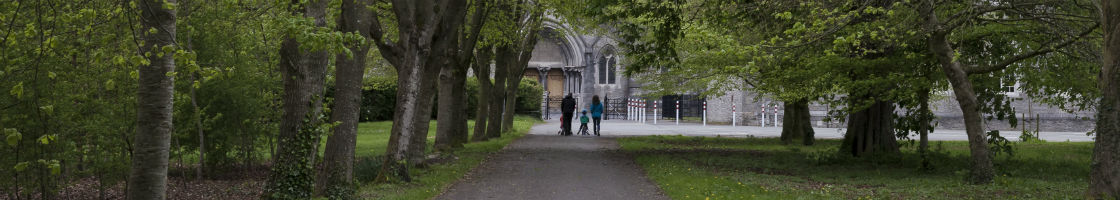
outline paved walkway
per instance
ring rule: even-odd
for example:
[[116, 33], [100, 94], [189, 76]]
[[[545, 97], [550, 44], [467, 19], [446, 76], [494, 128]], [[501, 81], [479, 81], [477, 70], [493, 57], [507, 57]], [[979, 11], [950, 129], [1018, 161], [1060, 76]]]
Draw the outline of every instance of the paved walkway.
[[[618, 147], [614, 137], [653, 135], [714, 136], [747, 137], [780, 137], [781, 127], [733, 126], [725, 125], [675, 124], [671, 121], [662, 121], [655, 125], [651, 121], [645, 124], [623, 120], [604, 121], [602, 128], [603, 137], [585, 136], [564, 137], [556, 135], [560, 122], [554, 119], [533, 127], [528, 135], [511, 143], [508, 147], [482, 164], [435, 199], [579, 199], [639, 200], [652, 199], [667, 199], [655, 185], [645, 177], [644, 172], [628, 157], [616, 151]], [[1094, 139], [1081, 132], [1041, 132], [1041, 138], [1048, 141], [1091, 141]], [[964, 130], [938, 130], [929, 136], [931, 140], [967, 140]], [[843, 128], [815, 128], [817, 138], [843, 138]], [[1010, 140], [1019, 140], [1017, 131], [1002, 134]]]
[[[733, 127], [729, 125], [712, 125], [704, 126], [694, 123], [682, 123], [678, 126], [672, 121], [659, 120], [656, 126], [650, 119], [644, 124], [635, 121], [619, 120], [604, 120], [601, 129], [604, 136], [627, 136], [660, 135], [706, 136], [745, 137], [749, 136], [760, 137], [780, 137], [782, 127], [737, 126]], [[1059, 142], [1069, 141], [1078, 142], [1093, 141], [1093, 136], [1087, 136], [1085, 132], [1041, 132], [1040, 136], [1044, 141]], [[929, 135], [930, 140], [939, 141], [966, 141], [967, 137], [964, 130], [937, 130]], [[815, 138], [842, 139], [845, 129], [839, 128], [815, 128]], [[1001, 135], [1012, 141], [1019, 141], [1020, 131], [1001, 131]], [[555, 132], [558, 128], [552, 128]]]
[[646, 178], [643, 171], [628, 157], [615, 151], [619, 146], [612, 137], [576, 136], [565, 137], [556, 135], [559, 125], [558, 121], [553, 121], [533, 127], [528, 135], [513, 142], [499, 153], [491, 157], [468, 175], [435, 199], [467, 200], [484, 199], [509, 199], [513, 200], [562, 199], [643, 200], [669, 199], [662, 195], [658, 187]]

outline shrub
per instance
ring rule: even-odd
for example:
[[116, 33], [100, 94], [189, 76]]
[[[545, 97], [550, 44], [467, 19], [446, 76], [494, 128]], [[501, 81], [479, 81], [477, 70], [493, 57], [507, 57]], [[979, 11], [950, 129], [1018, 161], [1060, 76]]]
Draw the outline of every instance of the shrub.
[[[374, 78], [376, 79], [367, 80], [363, 88], [362, 94], [361, 113], [359, 119], [361, 122], [392, 120], [396, 97], [396, 92], [397, 86], [395, 80]], [[537, 115], [540, 113], [541, 95], [544, 92], [542, 86], [535, 80], [523, 79], [519, 85], [517, 97], [516, 114]], [[469, 77], [466, 83], [467, 101], [467, 105], [466, 112], [468, 117], [473, 117], [476, 115], [478, 102], [477, 98], [479, 85], [476, 79]], [[433, 119], [438, 113], [438, 109], [433, 108]], [[438, 102], [437, 98], [434, 102]]]

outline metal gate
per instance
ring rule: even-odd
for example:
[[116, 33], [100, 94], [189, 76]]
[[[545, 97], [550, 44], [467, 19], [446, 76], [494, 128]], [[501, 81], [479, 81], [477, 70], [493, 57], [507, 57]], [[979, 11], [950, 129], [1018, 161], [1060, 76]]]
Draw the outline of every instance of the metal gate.
[[670, 95], [668, 96], [662, 96], [661, 100], [661, 104], [664, 108], [661, 112], [663, 118], [676, 118], [676, 105], [677, 101], [680, 101], [680, 117], [702, 117], [703, 113], [703, 102], [706, 100], [695, 95]]
[[613, 118], [617, 118], [622, 119], [627, 116], [627, 102], [625, 98], [616, 98], [612, 99], [610, 98], [606, 98], [604, 118], [606, 120]]
[[561, 106], [563, 99], [562, 97], [550, 97], [546, 99], [546, 109], [542, 112], [544, 112], [545, 119], [547, 120], [551, 119], [551, 115], [556, 114], [560, 114], [562, 113], [561, 108]]

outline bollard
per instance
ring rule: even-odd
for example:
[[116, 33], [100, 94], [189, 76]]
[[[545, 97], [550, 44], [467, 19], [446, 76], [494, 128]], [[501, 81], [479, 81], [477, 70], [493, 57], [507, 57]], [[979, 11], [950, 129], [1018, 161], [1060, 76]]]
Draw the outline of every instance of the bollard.
[[760, 113], [761, 117], [760, 123], [761, 127], [766, 127], [766, 120], [767, 122], [766, 113], [766, 106], [762, 104]]
[[632, 99], [627, 99], [627, 120], [632, 120], [633, 112], [633, 103]]
[[731, 95], [732, 109], [732, 125], [733, 127], [736, 126], [737, 119], [736, 106], [737, 105], [735, 101], [734, 100], [734, 95]]
[[778, 107], [775, 103], [775, 105], [773, 105], [774, 117], [773, 116], [774, 124], [773, 122], [774, 127], [779, 127], [778, 122], [778, 115], [779, 109], [778, 111]]
[[646, 123], [646, 106], [646, 102], [644, 99], [641, 103], [641, 107], [640, 116], [641, 121], [643, 124]]
[[676, 125], [679, 125], [680, 119], [680, 108], [679, 101], [680, 100], [676, 101], [676, 113], [675, 111], [676, 115]]
[[706, 101], [704, 102], [703, 103], [702, 120], [703, 126], [706, 126], [706, 112], [707, 106]]
[[654, 101], [654, 109], [653, 124], [657, 124], [658, 115], [659, 111], [658, 106], [658, 102], [656, 101]]

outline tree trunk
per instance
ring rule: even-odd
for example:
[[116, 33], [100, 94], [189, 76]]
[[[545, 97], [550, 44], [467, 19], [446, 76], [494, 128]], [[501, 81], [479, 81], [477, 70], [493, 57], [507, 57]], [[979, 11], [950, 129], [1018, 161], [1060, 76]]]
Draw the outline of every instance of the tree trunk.
[[[516, 100], [519, 90], [519, 84], [522, 78], [523, 78], [522, 73], [515, 73], [511, 70], [510, 74], [506, 74], [510, 76], [507, 80], [506, 92], [505, 107], [502, 114], [502, 132], [509, 132], [512, 130], [513, 122], [516, 112]], [[525, 66], [521, 66], [519, 72], [523, 72]], [[511, 68], [517, 66], [510, 66]]]
[[396, 40], [385, 40], [386, 31], [382, 29], [378, 15], [371, 15], [371, 35], [383, 57], [397, 69], [398, 77], [398, 86], [393, 125], [386, 152], [386, 159], [378, 175], [377, 181], [387, 181], [391, 170], [396, 170], [404, 181], [411, 181], [408, 172], [408, 165], [421, 164], [426, 145], [435, 87], [434, 81], [438, 76], [439, 64], [443, 64], [449, 53], [454, 51], [453, 45], [457, 38], [466, 10], [466, 1], [425, 1], [393, 0], [391, 9], [396, 15]]
[[495, 69], [494, 83], [491, 88], [491, 96], [489, 108], [491, 112], [488, 121], [486, 135], [487, 133], [487, 138], [497, 138], [501, 137], [501, 134], [503, 122], [504, 112], [506, 104], [506, 99], [509, 75], [507, 67], [502, 61], [513, 55], [512, 50], [507, 44], [506, 46], [496, 48], [496, 56], [495, 60], [498, 61], [495, 65], [496, 71]]
[[[899, 148], [894, 131], [893, 122], [894, 104], [890, 102], [881, 101], [877, 101], [869, 107], [849, 114], [847, 131], [844, 138], [840, 151], [857, 157], [861, 156], [885, 153], [899, 153]], [[854, 101], [850, 106], [855, 107]]]
[[467, 136], [466, 123], [466, 89], [465, 85], [466, 77], [466, 66], [460, 66], [461, 63], [453, 63], [442, 67], [439, 77], [439, 97], [438, 108], [439, 106], [437, 133], [435, 140], [435, 148], [442, 151], [454, 148], [460, 148], [466, 141]]
[[1117, 66], [1120, 61], [1120, 40], [1116, 37], [1120, 36], [1120, 31], [1116, 30], [1120, 25], [1120, 3], [1113, 1], [1102, 0], [1101, 5], [1103, 29], [1104, 30], [1103, 61], [1098, 86], [1102, 91], [1103, 98], [1097, 108], [1096, 139], [1092, 160], [1090, 175], [1089, 195], [1093, 198], [1120, 198], [1120, 109], [1120, 70]]
[[506, 83], [506, 93], [503, 112], [502, 115], [502, 132], [507, 132], [511, 131], [514, 117], [516, 113], [516, 100], [519, 90], [520, 83], [526, 67], [525, 65], [520, 65], [520, 60], [516, 60], [517, 56], [513, 56], [514, 59], [509, 59], [511, 63], [506, 63], [504, 67], [508, 71], [506, 75], [508, 76]]
[[205, 134], [203, 129], [201, 108], [198, 106], [197, 99], [197, 93], [193, 83], [199, 80], [196, 77], [197, 73], [192, 73], [190, 75], [192, 84], [190, 87], [189, 92], [191, 104], [194, 111], [194, 116], [193, 116], [195, 123], [199, 139], [199, 165], [196, 171], [196, 180], [202, 181], [204, 177], [203, 173], [205, 170], [205, 156], [206, 152], [205, 145]]
[[474, 133], [472, 141], [484, 141], [489, 138], [486, 133], [490, 111], [490, 107], [491, 103], [489, 102], [492, 84], [490, 80], [491, 68], [490, 64], [492, 60], [491, 56], [493, 47], [483, 47], [477, 52], [474, 64], [472, 67], [476, 78], [479, 83], [479, 88], [477, 96], [477, 110], [475, 120]]
[[[992, 182], [994, 175], [994, 170], [990, 152], [982, 124], [983, 123], [976, 95], [972, 89], [972, 84], [962, 65], [955, 56], [956, 51], [951, 47], [947, 38], [948, 34], [939, 27], [926, 27], [932, 31], [927, 41], [931, 52], [936, 57], [952, 87], [955, 96], [963, 115], [972, 160], [969, 181], [974, 184], [984, 184]], [[933, 10], [933, 2], [928, 1], [921, 4], [919, 8], [928, 26], [936, 26], [940, 24]]]
[[[334, 100], [331, 116], [331, 121], [340, 123], [333, 129], [334, 133], [327, 139], [323, 161], [324, 166], [319, 174], [319, 179], [317, 185], [320, 194], [343, 199], [354, 199], [355, 187], [353, 180], [353, 169], [356, 140], [360, 111], [362, 82], [366, 64], [366, 59], [369, 49], [369, 45], [357, 44], [347, 44], [352, 56], [341, 53], [336, 55], [336, 72]], [[367, 7], [372, 4], [369, 0], [343, 0], [337, 29], [342, 32], [356, 32], [364, 37], [368, 37], [369, 22], [365, 22], [371, 13]]]
[[[313, 196], [315, 172], [313, 168], [319, 135], [318, 127], [322, 122], [322, 96], [327, 67], [328, 55], [326, 51], [309, 51], [305, 48], [301, 48], [301, 44], [291, 35], [286, 35], [281, 45], [279, 66], [284, 86], [284, 90], [282, 98], [284, 111], [281, 121], [275, 158], [268, 183], [265, 188], [264, 199], [307, 199]], [[315, 19], [315, 25], [322, 27], [326, 25], [325, 20], [327, 1], [323, 0], [313, 0], [301, 6], [294, 5], [291, 12]]]
[[809, 101], [806, 99], [800, 99], [800, 100], [789, 102], [790, 101], [784, 102], [785, 110], [785, 116], [783, 116], [784, 124], [781, 136], [783, 143], [788, 144], [796, 140], [800, 139], [803, 145], [812, 145], [814, 142], [814, 131], [811, 122], [811, 116], [809, 108]]
[[140, 47], [141, 54], [149, 53], [146, 57], [150, 64], [139, 68], [139, 84], [137, 96], [137, 122], [138, 126], [134, 141], [131, 168], [129, 177], [127, 195], [128, 199], [166, 199], [167, 177], [170, 141], [172, 130], [173, 84], [175, 79], [167, 74], [174, 71], [175, 65], [172, 53], [162, 53], [162, 47], [175, 46], [176, 20], [176, 15], [175, 11], [164, 6], [164, 3], [174, 4], [177, 0], [140, 0], [138, 6], [141, 13], [142, 30], [158, 30], [154, 32], [143, 31], [144, 45]]
[[922, 158], [922, 168], [926, 169], [931, 168], [928, 155], [929, 151], [929, 146], [928, 135], [930, 131], [930, 123], [932, 120], [932, 113], [929, 108], [930, 94], [931, 90], [928, 88], [924, 88], [918, 95], [920, 113], [919, 126], [919, 153]]

